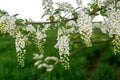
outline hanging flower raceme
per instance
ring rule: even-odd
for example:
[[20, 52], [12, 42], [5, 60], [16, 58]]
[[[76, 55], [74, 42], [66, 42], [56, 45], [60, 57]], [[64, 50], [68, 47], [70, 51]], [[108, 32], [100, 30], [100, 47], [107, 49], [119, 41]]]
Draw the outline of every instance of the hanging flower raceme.
[[120, 45], [119, 47], [120, 41], [119, 42], [120, 34], [120, 10], [115, 8], [114, 9], [115, 4], [110, 4], [107, 8], [107, 16], [109, 17], [105, 18], [104, 22], [105, 20], [104, 25], [104, 27], [107, 27], [107, 31], [109, 34], [109, 36], [114, 38], [112, 42], [114, 47], [115, 48], [113, 48], [115, 53], [119, 53], [120, 49]]
[[66, 68], [64, 69], [69, 69], [69, 58], [68, 58], [70, 54], [69, 49], [70, 51], [69, 46], [69, 41], [70, 43], [69, 35], [64, 34], [62, 29], [60, 27], [58, 30], [58, 36], [57, 41], [58, 39], [57, 45], [56, 43], [55, 48], [59, 49], [60, 60], [62, 63], [62, 65]]
[[114, 36], [112, 35], [120, 35], [120, 10], [115, 8], [114, 9], [114, 4], [112, 4], [108, 6], [107, 15], [109, 17], [105, 18], [105, 21], [104, 19], [107, 29], [108, 33], [109, 31], [109, 36], [112, 37]]
[[22, 67], [24, 67], [24, 56], [26, 51], [25, 48], [25, 44], [27, 40], [27, 37], [25, 36], [20, 32], [19, 31], [15, 37], [15, 41], [16, 51], [18, 59], [19, 65]]
[[120, 36], [115, 36], [115, 37], [112, 42], [113, 44], [113, 50], [115, 54], [118, 53], [120, 53]]
[[48, 31], [48, 26], [45, 25], [43, 29], [40, 29], [40, 26], [38, 26], [36, 32], [35, 31], [35, 36], [34, 40], [37, 47], [40, 53], [43, 54], [44, 52], [44, 44], [46, 40], [47, 35], [46, 34], [47, 29]]
[[90, 16], [84, 12], [83, 12], [82, 8], [79, 12], [77, 23], [79, 34], [80, 34], [82, 39], [84, 40], [84, 45], [85, 43], [87, 47], [91, 46], [92, 45], [90, 37], [91, 39], [92, 36], [92, 31], [93, 27], [92, 24], [92, 20], [91, 16]]
[[6, 32], [6, 27], [7, 25], [4, 20], [6, 19], [2, 18], [4, 17], [0, 18], [0, 33], [5, 34]]
[[16, 32], [17, 28], [16, 30], [16, 23], [15, 25], [16, 18], [12, 16], [4, 15], [6, 16], [2, 16], [0, 19], [0, 32], [3, 33], [8, 33], [12, 36], [14, 36]]

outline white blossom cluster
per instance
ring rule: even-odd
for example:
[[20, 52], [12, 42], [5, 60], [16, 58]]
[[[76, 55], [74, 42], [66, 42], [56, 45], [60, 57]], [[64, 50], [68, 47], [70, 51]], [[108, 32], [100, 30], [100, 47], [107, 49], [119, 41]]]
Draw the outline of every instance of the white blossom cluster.
[[120, 42], [120, 38], [119, 40], [120, 36], [120, 10], [115, 8], [114, 9], [115, 4], [111, 4], [106, 8], [108, 8], [107, 11], [107, 15], [108, 17], [104, 19], [103, 27], [106, 27], [106, 30], [109, 34], [109, 36], [114, 38], [112, 42], [113, 44], [114, 49], [113, 47], [113, 49], [116, 54], [118, 52], [119, 54], [120, 50], [120, 44], [119, 46]]
[[46, 33], [47, 29], [48, 31], [49, 25], [45, 25], [44, 28], [41, 29], [40, 26], [37, 26], [37, 29], [32, 25], [31, 24], [27, 26], [26, 29], [27, 32], [34, 33], [36, 37], [35, 38], [40, 41], [41, 41], [47, 37]]
[[60, 9], [64, 11], [65, 12], [72, 12], [74, 8], [70, 3], [66, 2], [61, 2], [63, 3], [57, 3], [57, 4], [59, 8]]
[[[73, 17], [78, 16], [78, 18], [76, 21], [69, 21], [69, 20], [64, 23], [65, 22], [56, 21], [59, 22], [61, 23], [56, 25], [65, 26], [63, 27], [59, 27], [58, 30], [57, 42], [55, 46], [56, 49], [58, 49], [60, 58], [60, 61], [65, 68], [65, 69], [69, 69], [69, 65], [70, 47], [70, 35], [73, 33], [79, 33], [81, 38], [82, 39], [84, 44], [88, 47], [92, 46], [91, 38], [92, 36], [93, 28], [92, 17], [85, 13], [85, 10], [82, 3], [82, 0], [76, 0], [76, 2], [79, 8], [75, 11], [79, 14], [74, 16], [72, 13], [75, 10], [73, 6], [70, 4], [66, 2], [61, 3], [57, 3], [58, 7], [58, 15], [60, 19], [57, 20], [63, 20], [67, 16], [72, 20]], [[6, 12], [6, 14], [2, 16], [1, 12], [0, 14], [0, 33], [8, 33], [15, 38], [15, 43], [18, 60], [21, 67], [24, 67], [24, 57], [26, 50], [25, 51], [26, 42], [28, 39], [28, 35], [31, 39], [32, 37], [33, 44], [37, 45], [40, 54], [34, 54], [34, 58], [33, 59], [37, 60], [34, 65], [39, 69], [44, 67], [49, 72], [53, 70], [54, 66], [54, 65], [51, 65], [49, 61], [54, 61], [55, 64], [57, 63], [59, 59], [57, 57], [51, 56], [44, 58], [44, 54], [43, 56], [44, 50], [44, 43], [46, 40], [47, 35], [46, 32], [49, 28], [50, 25], [45, 25], [43, 29], [39, 26], [36, 27], [36, 28], [32, 25], [27, 25], [27, 26], [23, 28], [21, 26], [17, 26], [16, 28], [16, 18], [12, 16], [9, 16]], [[115, 53], [119, 53], [120, 51], [120, 10], [113, 7], [115, 6], [114, 4], [110, 4], [107, 8], [107, 16], [108, 17], [104, 18], [104, 22], [102, 23], [102, 27], [101, 27], [100, 27], [103, 33], [108, 33], [110, 37], [114, 38], [112, 42], [113, 44], [114, 51]], [[53, 15], [54, 9], [52, 0], [43, 0], [43, 4], [42, 4], [46, 12], [45, 15], [48, 14], [53, 16], [53, 18], [57, 16], [55, 15], [57, 14]], [[99, 7], [103, 6], [107, 1], [101, 0], [93, 0], [98, 2]], [[62, 14], [59, 15], [59, 9], [61, 9], [64, 13], [65, 11], [65, 16], [63, 17], [61, 16]], [[101, 26], [101, 24], [94, 24], [94, 26], [99, 26], [99, 25]], [[120, 1], [116, 4], [119, 6], [120, 5]], [[111, 2], [114, 0], [107, 0]], [[25, 32], [26, 30], [26, 34], [25, 34], [21, 32]], [[72, 16], [69, 14], [70, 13], [73, 15]], [[76, 11], [78, 10], [78, 12]], [[69, 15], [66, 15], [67, 14]], [[71, 27], [68, 27], [69, 26]]]
[[21, 67], [24, 67], [24, 55], [26, 51], [25, 48], [25, 42], [27, 41], [27, 37], [22, 35], [21, 31], [20, 33], [19, 31], [15, 37], [15, 41], [16, 51], [18, 59], [19, 65], [21, 65]]
[[110, 4], [108, 7], [107, 14], [108, 17], [104, 19], [104, 24], [107, 28], [108, 33], [109, 31], [109, 36], [112, 37], [114, 36], [112, 35], [120, 35], [120, 10], [119, 9], [115, 9], [114, 6], [114, 4]]
[[80, 7], [82, 7], [83, 6], [82, 1], [83, 0], [76, 0], [76, 4]]
[[103, 1], [105, 0], [98, 0], [98, 5], [99, 7], [104, 6], [104, 5]]
[[27, 31], [31, 33], [35, 33], [36, 31], [35, 27], [33, 25], [29, 24], [28, 26], [27, 24], [26, 31]]
[[47, 37], [46, 32], [47, 29], [43, 28], [45, 29], [40, 30], [38, 25], [36, 32], [36, 38], [40, 41], [43, 39]]
[[120, 36], [115, 36], [115, 40], [114, 38], [112, 42], [113, 44], [113, 50], [115, 54], [118, 53], [120, 53]]
[[84, 45], [85, 43], [87, 47], [91, 46], [91, 41], [92, 33], [93, 29], [92, 31], [93, 27], [92, 24], [92, 20], [91, 16], [90, 16], [81, 10], [79, 12], [77, 23], [79, 34], [81, 34], [81, 37], [84, 41]]
[[53, 9], [53, 5], [52, 7], [53, 3], [52, 0], [42, 0], [42, 4], [45, 10], [46, 9]]
[[46, 32], [49, 28], [49, 26], [47, 25], [45, 25], [44, 28], [40, 29], [40, 26], [38, 26], [36, 31], [35, 34], [36, 35], [35, 39], [35, 43], [37, 46], [39, 50], [39, 53], [44, 53], [44, 44], [46, 40], [47, 35]]
[[12, 16], [7, 16], [5, 15], [1, 17], [0, 20], [0, 32], [2, 33], [6, 33], [6, 32], [10, 34], [11, 36], [15, 36], [15, 33], [17, 29], [16, 28], [16, 23], [15, 25], [16, 18]]
[[[48, 71], [49, 72], [53, 70], [54, 67], [54, 65], [49, 64], [48, 62], [50, 61], [54, 61], [54, 64], [56, 64], [58, 62], [58, 58], [53, 56], [49, 57], [51, 56], [44, 58], [44, 55], [42, 54], [39, 55], [39, 54], [34, 54], [34, 56], [33, 59], [37, 60], [34, 65], [37, 66], [38, 69], [44, 68], [45, 67], [47, 72]], [[43, 58], [44, 58], [44, 59]]]
[[57, 41], [58, 39], [57, 45], [56, 43], [55, 48], [59, 49], [60, 60], [62, 63], [62, 64], [65, 68], [66, 69], [70, 68], [69, 67], [69, 58], [68, 58], [70, 54], [69, 50], [70, 50], [69, 46], [70, 38], [69, 40], [69, 35], [65, 35], [62, 30], [64, 29], [59, 28], [58, 31], [58, 36]]

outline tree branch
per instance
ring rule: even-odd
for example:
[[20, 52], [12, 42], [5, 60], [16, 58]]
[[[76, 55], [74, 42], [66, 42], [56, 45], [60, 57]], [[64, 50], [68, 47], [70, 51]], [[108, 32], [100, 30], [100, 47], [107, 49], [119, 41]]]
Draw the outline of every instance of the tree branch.
[[[26, 24], [52, 24], [60, 22], [61, 21], [56, 21], [50, 22], [52, 21], [44, 22], [36, 22], [32, 21], [34, 22], [26, 22]], [[95, 10], [90, 13], [90, 15], [93, 15], [97, 12], [103, 9], [101, 8], [99, 8]], [[79, 19], [77, 17], [73, 17], [75, 18], [68, 19], [64, 22], [67, 22], [73, 20]]]
[[[32, 21], [34, 22], [26, 22], [26, 24], [52, 24], [60, 22], [61, 21], [54, 21], [50, 22], [52, 21], [44, 22], [36, 22]], [[101, 8], [97, 8], [99, 9], [94, 10], [89, 14], [92, 15], [93, 15], [97, 12], [103, 9]], [[68, 21], [79, 19], [76, 17], [73, 18], [65, 20], [65, 22], [69, 22]]]
[[[26, 22], [26, 24], [52, 24], [60, 22], [61, 21], [52, 21], [54, 22], [49, 21], [47, 22]], [[65, 22], [71, 21], [72, 20], [76, 20], [78, 18], [76, 17], [73, 18], [65, 20]]]
[[[54, 22], [48, 21], [50, 22], [26, 22], [26, 24], [52, 24], [60, 22], [61, 21], [52, 21]], [[89, 15], [93, 15], [97, 12], [103, 9], [101, 8], [97, 8], [97, 9], [92, 11]], [[66, 22], [73, 20], [79, 19], [77, 17], [75, 18], [76, 17], [66, 20]], [[110, 4], [114, 2], [114, 0], [105, 5], [106, 8], [109, 4]], [[120, 1], [120, 0], [116, 0], [119, 1]]]

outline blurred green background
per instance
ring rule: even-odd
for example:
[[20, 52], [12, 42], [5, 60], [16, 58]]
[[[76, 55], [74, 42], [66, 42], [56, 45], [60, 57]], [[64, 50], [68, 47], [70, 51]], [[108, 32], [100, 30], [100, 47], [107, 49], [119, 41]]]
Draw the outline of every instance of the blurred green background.
[[[0, 35], [0, 80], [40, 80], [41, 76], [42, 78], [42, 80], [120, 80], [120, 54], [114, 54], [110, 45], [109, 45], [105, 43], [99, 44], [94, 44], [92, 47], [88, 48], [82, 46], [79, 42], [78, 45], [79, 48], [72, 48], [71, 52], [74, 52], [74, 54], [70, 56], [70, 70], [66, 70], [59, 64], [56, 66], [54, 70], [46, 75], [47, 76], [42, 77], [44, 72], [45, 72], [45, 69], [37, 69], [34, 65], [33, 54], [35, 52], [37, 52], [36, 48], [33, 46], [28, 46], [27, 48], [27, 52], [25, 56], [25, 67], [23, 68], [19, 67], [17, 60], [14, 43], [14, 39], [10, 37], [6, 34], [7, 35]], [[55, 45], [56, 41], [48, 41], [45, 45], [45, 54], [48, 55], [58, 55], [58, 54], [57, 50], [53, 47]], [[55, 34], [55, 30], [48, 34], [51, 35], [47, 38], [52, 40], [52, 36], [53, 38]]]

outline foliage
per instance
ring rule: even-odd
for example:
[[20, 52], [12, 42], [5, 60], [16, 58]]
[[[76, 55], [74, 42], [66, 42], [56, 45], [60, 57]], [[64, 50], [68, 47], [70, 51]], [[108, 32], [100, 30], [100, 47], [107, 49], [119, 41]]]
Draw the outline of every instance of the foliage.
[[[113, 52], [116, 54], [120, 52], [120, 22], [119, 24], [120, 12], [119, 5], [120, 1], [116, 0], [115, 1], [113, 0], [108, 3], [110, 4], [104, 4], [107, 2], [99, 0], [94, 0], [90, 5], [90, 7], [86, 8], [84, 8], [82, 1], [83, 0], [76, 0], [77, 4], [77, 7], [73, 7], [72, 5], [67, 2], [59, 3], [55, 3], [51, 1], [53, 0], [43, 0], [43, 4], [44, 13], [42, 17], [47, 16], [48, 16], [47, 22], [44, 22], [36, 23], [29, 20], [18, 19], [16, 18], [17, 14], [12, 16], [9, 15], [6, 11], [0, 10], [0, 33], [3, 34], [8, 34], [14, 38], [16, 51], [18, 60], [20, 66], [23, 67], [25, 66], [25, 59], [27, 50], [27, 46], [34, 46], [35, 50], [36, 51], [31, 51], [30, 53], [34, 55], [33, 59], [37, 60], [36, 61], [34, 65], [39, 69], [43, 68], [44, 69], [48, 72], [52, 71], [57, 64], [61, 63], [63, 67], [67, 70], [68, 69], [70, 69], [70, 56], [76, 53], [76, 51], [72, 53], [73, 50], [78, 49], [84, 47], [88, 48], [94, 46], [95, 44], [106, 43], [106, 45], [112, 44], [111, 47], [113, 47]], [[46, 42], [52, 41], [48, 38], [52, 35], [47, 34], [47, 32], [52, 31], [55, 30], [53, 41], [57, 42], [52, 47], [56, 48], [59, 54], [49, 53], [48, 55], [47, 46], [49, 49], [48, 43]], [[100, 23], [97, 23], [93, 22], [93, 18], [97, 15], [101, 15], [104, 17], [104, 21]], [[81, 60], [81, 65], [83, 60], [87, 62], [86, 58], [81, 57], [80, 62]], [[91, 51], [91, 56], [96, 56], [92, 54], [92, 52]], [[58, 6], [55, 9], [54, 6]], [[86, 73], [82, 75], [86, 76]], [[104, 49], [100, 49], [103, 50], [104, 52]], [[97, 12], [101, 11], [100, 12], [100, 13]], [[81, 71], [82, 72], [85, 70]], [[85, 79], [87, 78], [82, 78]]]

